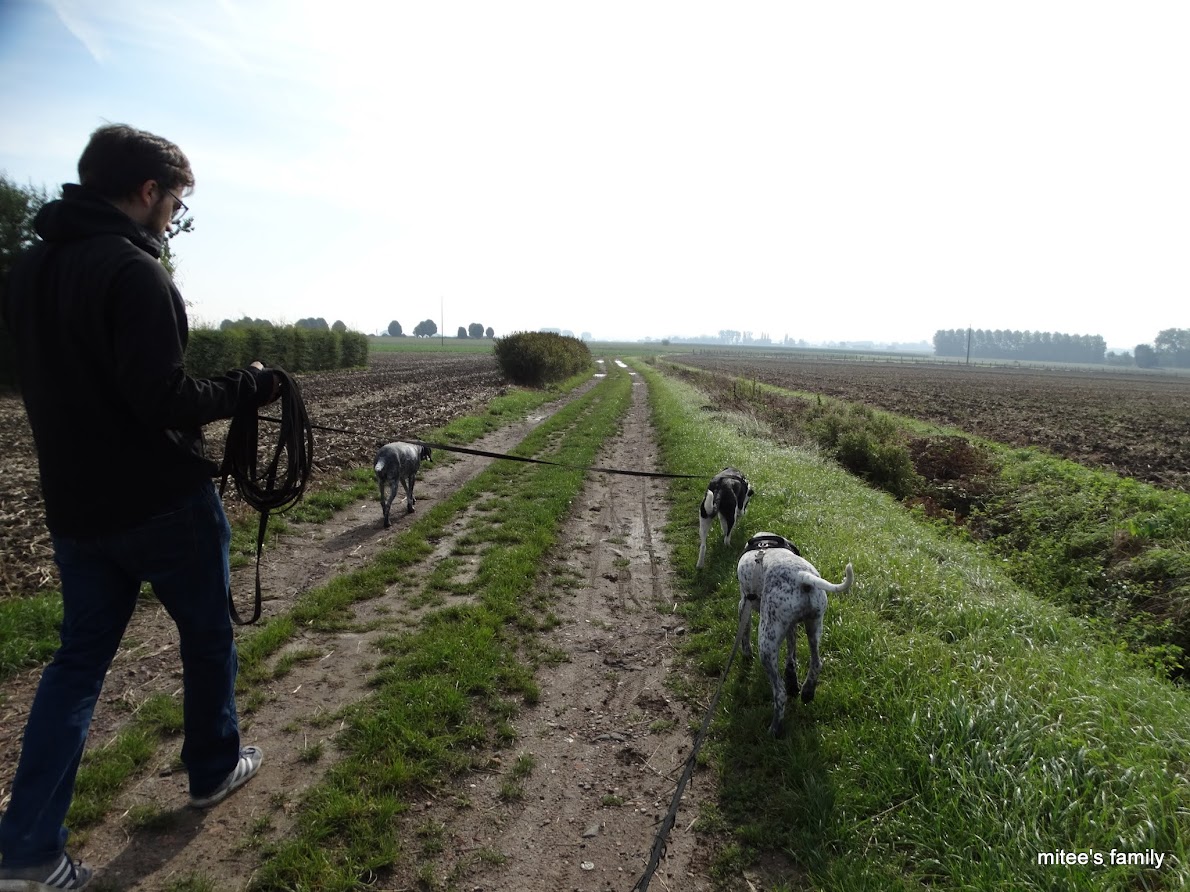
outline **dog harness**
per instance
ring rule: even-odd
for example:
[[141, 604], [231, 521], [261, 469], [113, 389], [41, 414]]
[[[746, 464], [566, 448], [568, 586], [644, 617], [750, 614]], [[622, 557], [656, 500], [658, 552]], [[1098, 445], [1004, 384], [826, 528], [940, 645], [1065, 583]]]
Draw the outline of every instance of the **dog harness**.
[[[765, 551], [773, 549], [786, 549], [801, 557], [801, 552], [794, 543], [784, 537], [775, 535], [757, 535], [750, 538], [744, 550], [745, 554], [752, 551]], [[760, 593], [747, 596], [750, 601], [760, 601]]]
[[794, 543], [784, 537], [777, 535], [759, 535], [751, 538], [748, 542], [745, 548], [745, 553], [752, 551], [763, 550], [774, 548], [782, 548], [790, 550], [796, 555], [801, 556], [801, 552]]

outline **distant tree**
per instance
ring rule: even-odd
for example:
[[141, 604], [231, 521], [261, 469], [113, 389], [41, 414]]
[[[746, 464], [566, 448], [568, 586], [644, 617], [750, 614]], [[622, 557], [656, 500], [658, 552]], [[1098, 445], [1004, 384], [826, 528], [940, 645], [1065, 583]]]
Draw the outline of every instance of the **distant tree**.
[[1155, 349], [1149, 344], [1137, 344], [1134, 349], [1134, 354], [1137, 367], [1149, 369], [1158, 367], [1158, 355]]
[[274, 327], [271, 321], [263, 319], [253, 319], [247, 316], [245, 316], [240, 319], [235, 321], [228, 319], [223, 320], [220, 325], [220, 330], [259, 327], [271, 329]]
[[457, 330], [457, 338], [462, 339], [467, 339], [468, 335], [467, 329], [463, 326], [459, 326]]
[[322, 331], [329, 331], [330, 327], [323, 317], [311, 317], [300, 319], [294, 323], [294, 327]]
[[1162, 330], [1157, 336], [1154, 343], [1160, 364], [1176, 367], [1190, 367], [1190, 329], [1171, 329]]
[[420, 337], [430, 337], [437, 333], [437, 324], [431, 319], [426, 319], [416, 325], [413, 331], [414, 335]]
[[486, 329], [484, 335], [486, 338], [493, 339], [495, 336], [493, 328], [489, 326]]
[[[20, 186], [0, 171], [0, 300], [11, 268], [17, 257], [38, 239], [33, 224], [37, 214], [50, 197], [43, 187]], [[14, 346], [2, 319], [0, 319], [0, 384], [15, 382], [15, 368], [13, 364]]]
[[398, 337], [403, 336], [403, 332], [401, 324], [398, 321], [394, 320], [390, 322], [387, 330], [389, 336]]
[[478, 323], [471, 323], [467, 328], [469, 338], [479, 339], [484, 336], [484, 328], [482, 324]]
[[331, 327], [331, 331], [343, 333], [347, 331], [347, 325], [340, 320], [336, 320]]

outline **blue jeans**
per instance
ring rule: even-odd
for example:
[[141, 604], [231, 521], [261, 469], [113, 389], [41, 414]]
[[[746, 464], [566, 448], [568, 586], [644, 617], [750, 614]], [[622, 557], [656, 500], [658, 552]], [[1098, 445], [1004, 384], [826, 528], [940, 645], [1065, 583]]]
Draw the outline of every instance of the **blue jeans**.
[[55, 860], [64, 849], [68, 831], [64, 825], [93, 712], [104, 678], [137, 602], [141, 582], [148, 582], [178, 628], [183, 672], [185, 738], [181, 755], [189, 774], [191, 794], [201, 796], [212, 792], [238, 764], [240, 742], [234, 690], [238, 661], [228, 607], [230, 528], [214, 483], [204, 482], [197, 492], [175, 508], [132, 529], [90, 538], [53, 537], [55, 559], [60, 571], [64, 611], [60, 647], [43, 673], [29, 715], [9, 806], [0, 823], [0, 853], [4, 867], [19, 868]]

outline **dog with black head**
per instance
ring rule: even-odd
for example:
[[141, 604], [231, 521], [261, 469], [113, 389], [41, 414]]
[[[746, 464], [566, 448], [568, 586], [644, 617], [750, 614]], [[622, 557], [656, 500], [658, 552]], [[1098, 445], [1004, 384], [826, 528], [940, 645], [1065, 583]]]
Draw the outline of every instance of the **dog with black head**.
[[406, 513], [413, 513], [415, 504], [414, 491], [415, 479], [422, 461], [431, 461], [431, 451], [428, 446], [398, 441], [386, 444], [376, 443], [379, 449], [374, 467], [375, 475], [378, 482], [385, 529], [390, 528], [390, 507], [398, 492], [398, 487], [403, 486], [406, 496]]
[[729, 544], [733, 529], [743, 515], [755, 491], [741, 472], [732, 467], [726, 467], [712, 478], [699, 507], [700, 529], [700, 548], [696, 566], [699, 570], [704, 566], [707, 547], [707, 538], [716, 517], [718, 517], [725, 545]]
[[[805, 625], [810, 653], [810, 667], [805, 683], [800, 689], [801, 700], [808, 704], [814, 697], [822, 665], [820, 646], [828, 593], [848, 592], [855, 580], [851, 562], [846, 565], [843, 582], [835, 584], [824, 579], [792, 542], [774, 533], [760, 532], [751, 538], [736, 566], [740, 590], [738, 635], [746, 659], [752, 656], [750, 640], [752, 610], [758, 610], [760, 618], [757, 639], [761, 663], [772, 688], [773, 714], [769, 730], [774, 737], [781, 734], [787, 697], [799, 694], [796, 653], [796, 635], [799, 624]], [[787, 642], [784, 680], [778, 672], [777, 665], [782, 638]]]

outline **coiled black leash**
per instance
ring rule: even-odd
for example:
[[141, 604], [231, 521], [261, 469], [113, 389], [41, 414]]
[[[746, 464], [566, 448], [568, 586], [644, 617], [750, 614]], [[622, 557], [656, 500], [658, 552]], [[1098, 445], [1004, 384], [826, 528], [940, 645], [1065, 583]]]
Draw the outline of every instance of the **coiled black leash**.
[[284, 512], [297, 503], [304, 492], [313, 463], [313, 429], [297, 382], [283, 369], [274, 367], [270, 370], [279, 378], [280, 394], [278, 401], [281, 413], [277, 442], [263, 475], [257, 474], [258, 426], [257, 406], [246, 408], [232, 418], [227, 437], [222, 467], [221, 497], [230, 475], [242, 499], [260, 514], [256, 551], [256, 575], [254, 613], [250, 619], [244, 620], [238, 615], [229, 586], [228, 600], [231, 617], [238, 626], [255, 623], [261, 617], [262, 601], [260, 563], [268, 520], [271, 513]]

